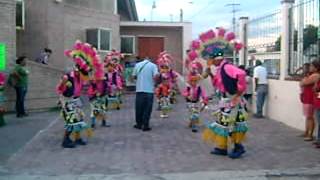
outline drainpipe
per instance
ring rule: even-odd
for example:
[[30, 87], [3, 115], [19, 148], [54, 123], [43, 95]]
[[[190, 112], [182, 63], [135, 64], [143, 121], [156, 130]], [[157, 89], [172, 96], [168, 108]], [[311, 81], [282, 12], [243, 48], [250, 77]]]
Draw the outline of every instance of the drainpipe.
[[285, 80], [285, 77], [288, 75], [290, 54], [290, 42], [289, 44], [291, 32], [290, 31], [290, 24], [292, 21], [292, 17], [289, 12], [291, 10], [290, 9], [294, 3], [294, 0], [283, 0], [281, 1], [282, 7], [282, 11], [281, 9], [282, 17], [281, 36], [281, 51], [280, 70], [280, 80]]
[[248, 65], [247, 60], [247, 38], [248, 22], [248, 17], [240, 17], [239, 22], [240, 26], [240, 30], [239, 37], [240, 41], [243, 45], [243, 48], [240, 50], [239, 55], [239, 65]]
[[114, 0], [114, 13], [115, 15], [118, 14], [118, 0]]

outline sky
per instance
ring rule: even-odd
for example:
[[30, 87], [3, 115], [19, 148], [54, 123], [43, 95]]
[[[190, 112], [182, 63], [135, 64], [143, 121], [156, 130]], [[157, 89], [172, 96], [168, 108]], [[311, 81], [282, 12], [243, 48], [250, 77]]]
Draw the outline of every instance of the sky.
[[[198, 34], [207, 30], [211, 28], [219, 27], [232, 28], [232, 7], [226, 4], [240, 4], [234, 8], [239, 12], [236, 12], [236, 18], [247, 16], [252, 19], [274, 12], [281, 8], [281, 0], [135, 0], [137, 9], [138, 16], [140, 21], [147, 20], [145, 21], [150, 21], [152, 16], [152, 21], [179, 21], [180, 9], [183, 9], [184, 15], [184, 21], [192, 22], [193, 28], [193, 37], [197, 37]], [[152, 7], [154, 1], [156, 6], [154, 9]]]

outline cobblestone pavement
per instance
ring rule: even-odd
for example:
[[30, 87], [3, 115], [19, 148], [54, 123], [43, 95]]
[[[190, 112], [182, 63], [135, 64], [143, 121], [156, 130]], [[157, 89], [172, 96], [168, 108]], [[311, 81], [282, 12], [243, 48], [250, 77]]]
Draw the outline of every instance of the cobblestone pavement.
[[[134, 96], [130, 95], [125, 98], [124, 108], [119, 111], [112, 111], [110, 119], [113, 127], [107, 128], [98, 127], [93, 138], [89, 139], [89, 145], [66, 150], [60, 147], [63, 133], [63, 121], [58, 119], [32, 139], [23, 149], [9, 159], [5, 167], [5, 176], [0, 176], [4, 179], [18, 179], [22, 177], [32, 179], [136, 179], [216, 179], [227, 177], [231, 179], [239, 179], [234, 176], [243, 173], [243, 179], [292, 179], [296, 178], [307, 179], [320, 179], [320, 150], [313, 148], [309, 142], [305, 142], [297, 136], [301, 132], [275, 121], [264, 119], [253, 119], [249, 120], [250, 130], [246, 144], [247, 152], [243, 158], [235, 160], [224, 157], [210, 155], [211, 146], [203, 143], [201, 139], [201, 133], [193, 133], [187, 127], [185, 103], [181, 98], [168, 119], [160, 119], [158, 111], [153, 111], [151, 123], [152, 131], [144, 132], [131, 128], [134, 124]], [[209, 116], [207, 112], [202, 118], [207, 120]], [[57, 118], [58, 114], [49, 118], [53, 120]], [[286, 170], [290, 173], [285, 174]]]

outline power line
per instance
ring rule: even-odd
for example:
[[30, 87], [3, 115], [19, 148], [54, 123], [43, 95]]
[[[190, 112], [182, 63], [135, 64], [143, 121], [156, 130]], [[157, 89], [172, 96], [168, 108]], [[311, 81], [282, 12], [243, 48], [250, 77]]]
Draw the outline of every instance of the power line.
[[233, 31], [234, 32], [235, 31], [236, 17], [235, 16], [236, 12], [239, 12], [240, 10], [235, 8], [236, 6], [240, 6], [240, 4], [238, 3], [230, 3], [232, 4], [227, 4], [224, 6], [231, 6], [232, 7], [232, 11], [231, 11], [233, 15], [232, 23]]
[[188, 19], [190, 20], [202, 13], [208, 8], [212, 5], [215, 0], [211, 0], [210, 2], [209, 0], [209, 3], [201, 9], [194, 14], [189, 18]]
[[[235, 17], [236, 12], [240, 11], [234, 7], [239, 6], [241, 5], [238, 3], [231, 3], [229, 4], [224, 5], [226, 6], [230, 6], [232, 7], [232, 11], [231, 11], [233, 15], [232, 22], [232, 28], [234, 33], [237, 33], [235, 32], [236, 26], [236, 15]], [[233, 54], [233, 62], [236, 63], [236, 53], [234, 49]]]

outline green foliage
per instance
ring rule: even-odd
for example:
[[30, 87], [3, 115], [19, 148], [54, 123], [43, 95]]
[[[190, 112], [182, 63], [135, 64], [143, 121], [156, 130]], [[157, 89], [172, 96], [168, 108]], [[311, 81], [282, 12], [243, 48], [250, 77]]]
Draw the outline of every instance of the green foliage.
[[[316, 44], [317, 40], [317, 35], [318, 27], [317, 27], [313, 25], [307, 25], [305, 29], [304, 27], [303, 34], [303, 49], [304, 51], [308, 49], [312, 44]], [[280, 51], [281, 49], [281, 36], [279, 36], [276, 41], [275, 44], [275, 49], [276, 51]], [[294, 48], [295, 52], [297, 49], [297, 45], [298, 33], [295, 29], [294, 34]]]

